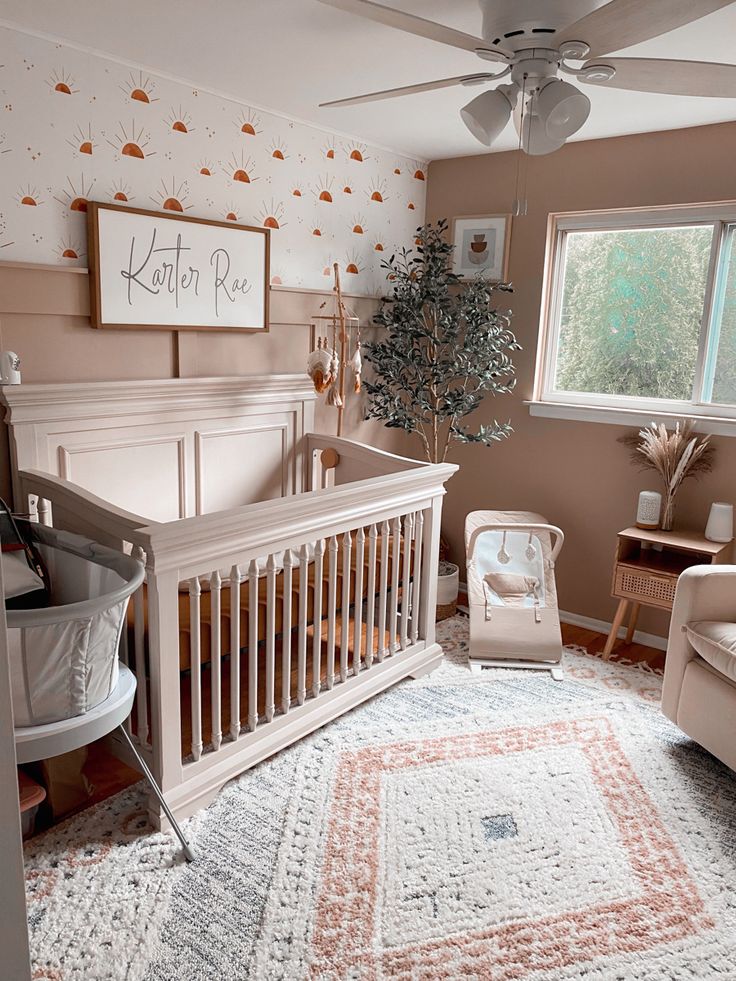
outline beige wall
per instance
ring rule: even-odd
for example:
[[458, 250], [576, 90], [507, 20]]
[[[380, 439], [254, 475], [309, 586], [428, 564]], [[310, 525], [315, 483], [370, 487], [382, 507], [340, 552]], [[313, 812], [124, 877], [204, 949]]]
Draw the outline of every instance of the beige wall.
[[[0, 350], [12, 350], [20, 355], [24, 382], [60, 382], [297, 372], [303, 372], [309, 348], [309, 321], [326, 296], [320, 293], [279, 288], [271, 288], [271, 330], [267, 333], [179, 332], [136, 330], [95, 330], [90, 327], [87, 270], [0, 262]], [[344, 434], [387, 448], [399, 445], [395, 436], [376, 423], [363, 422], [363, 395], [349, 397]], [[0, 497], [10, 497], [9, 460], [6, 428], [0, 425]], [[371, 336], [370, 322], [377, 301], [368, 298], [350, 297], [349, 302], [364, 325], [363, 337]], [[317, 402], [316, 427], [319, 432], [336, 432], [336, 412], [321, 401]]]
[[[524, 349], [517, 357], [518, 387], [513, 397], [487, 401], [478, 414], [478, 421], [510, 417], [516, 433], [510, 440], [493, 448], [457, 447], [450, 458], [463, 466], [448, 486], [444, 526], [456, 559], [462, 558], [462, 526], [466, 512], [478, 508], [537, 509], [564, 529], [568, 538], [557, 569], [561, 609], [610, 621], [615, 605], [610, 596], [610, 570], [616, 532], [633, 522], [639, 489], [658, 486], [654, 477], [634, 470], [617, 438], [626, 430], [612, 425], [531, 418], [521, 402], [531, 396], [539, 319], [547, 217], [552, 212], [661, 205], [736, 198], [736, 123], [570, 144], [552, 156], [528, 159], [528, 216], [514, 220], [509, 274], [514, 286], [514, 328]], [[429, 168], [427, 220], [460, 215], [507, 212], [514, 197], [516, 153], [511, 152], [436, 161]], [[700, 481], [685, 484], [678, 502], [677, 521], [679, 526], [703, 529], [712, 500], [736, 501], [736, 438], [716, 438], [717, 456], [715, 472]], [[667, 619], [649, 611], [639, 622], [642, 629], [666, 634]]]

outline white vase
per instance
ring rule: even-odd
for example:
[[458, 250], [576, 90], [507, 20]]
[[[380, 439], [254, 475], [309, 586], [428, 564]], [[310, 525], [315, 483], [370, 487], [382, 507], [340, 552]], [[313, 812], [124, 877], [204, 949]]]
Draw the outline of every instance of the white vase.
[[733, 505], [721, 502], [716, 502], [712, 504], [705, 532], [705, 536], [708, 540], [720, 543], [725, 543], [730, 542], [733, 538]]

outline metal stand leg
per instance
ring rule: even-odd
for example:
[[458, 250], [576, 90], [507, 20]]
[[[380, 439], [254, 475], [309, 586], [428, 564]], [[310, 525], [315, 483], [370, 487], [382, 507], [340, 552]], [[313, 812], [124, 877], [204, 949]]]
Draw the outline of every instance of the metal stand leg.
[[160, 803], [162, 808], [182, 846], [183, 852], [187, 861], [194, 861], [195, 854], [190, 847], [177, 822], [170, 810], [151, 772], [134, 745], [123, 725], [119, 725], [119, 730], [122, 734], [126, 742], [138, 761], [143, 772]]

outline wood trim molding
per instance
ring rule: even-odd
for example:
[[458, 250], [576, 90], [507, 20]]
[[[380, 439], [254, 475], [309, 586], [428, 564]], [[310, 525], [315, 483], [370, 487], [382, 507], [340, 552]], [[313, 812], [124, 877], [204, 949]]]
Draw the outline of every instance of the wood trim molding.
[[7, 407], [6, 420], [12, 424], [78, 418], [124, 415], [138, 415], [165, 410], [173, 412], [199, 405], [210, 407], [226, 404], [237, 406], [281, 403], [314, 402], [317, 394], [307, 376], [299, 374], [282, 375], [155, 379], [132, 381], [99, 381], [83, 383], [22, 384], [17, 386], [0, 386], [0, 398]]
[[155, 445], [176, 445], [177, 467], [176, 471], [179, 517], [184, 518], [187, 514], [188, 495], [187, 490], [187, 439], [185, 433], [171, 433], [153, 437], [129, 438], [122, 440], [113, 439], [73, 445], [69, 447], [58, 445], [58, 471], [61, 479], [74, 483], [73, 462], [74, 458], [83, 454], [92, 454]]
[[295, 492], [290, 469], [293, 461], [289, 453], [290, 435], [292, 444], [296, 441], [297, 421], [293, 413], [289, 413], [289, 421], [258, 424], [250, 426], [241, 426], [194, 433], [195, 460], [194, 469], [195, 491], [195, 514], [199, 515], [203, 513], [205, 491], [204, 482], [204, 455], [206, 445], [219, 438], [267, 433], [278, 433], [281, 438], [281, 478], [280, 493], [283, 498]]
[[[283, 494], [300, 492], [304, 485], [304, 434], [312, 427], [316, 394], [306, 374], [286, 374], [261, 376], [159, 379], [125, 382], [27, 384], [0, 387], [0, 401], [5, 402], [13, 470], [13, 492], [19, 501], [21, 490], [17, 471], [36, 469], [71, 477], [69, 469], [70, 454], [179, 442], [179, 517], [189, 514], [196, 495], [197, 440], [224, 429], [273, 428], [281, 429], [281, 481]], [[123, 474], [115, 501], [130, 513], [146, 509], [140, 502], [135, 474]], [[156, 485], [157, 475], [147, 470], [148, 487]], [[141, 517], [138, 526], [152, 523], [145, 517]]]
[[612, 407], [534, 400], [524, 403], [528, 408], [531, 416], [561, 420], [610, 424], [621, 426], [647, 426], [652, 420], [661, 421], [671, 426], [684, 417], [692, 419], [700, 433], [736, 437], [736, 418], [695, 413], [691, 410], [687, 412], [666, 412], [637, 408]]
[[[47, 263], [37, 263], [17, 261], [0, 260], [0, 270], [7, 269], [11, 271], [20, 270], [73, 274], [88, 276], [89, 272], [88, 266], [70, 266]], [[334, 295], [332, 288], [319, 288], [295, 286], [288, 286], [281, 284], [268, 284], [268, 293], [302, 294], [327, 297]], [[342, 296], [370, 303], [380, 301], [381, 297], [368, 294], [348, 291], [342, 291]]]

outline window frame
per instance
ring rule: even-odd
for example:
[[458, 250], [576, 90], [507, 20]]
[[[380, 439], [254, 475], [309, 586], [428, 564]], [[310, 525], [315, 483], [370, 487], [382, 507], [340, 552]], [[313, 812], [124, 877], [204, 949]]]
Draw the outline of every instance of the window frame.
[[[712, 392], [712, 377], [716, 362], [718, 336], [714, 319], [721, 269], [721, 260], [730, 230], [736, 223], [736, 200], [713, 203], [549, 214], [543, 286], [533, 396], [527, 403], [532, 415], [563, 419], [609, 422], [615, 424], [645, 424], [654, 419], [668, 421], [684, 417], [699, 420], [703, 431], [736, 436], [736, 406], [705, 401], [703, 397], [709, 386]], [[565, 272], [565, 253], [568, 234], [574, 232], [598, 232], [692, 226], [713, 225], [713, 231], [696, 365], [692, 400], [647, 399], [594, 393], [564, 392], [554, 388]], [[716, 347], [711, 342], [715, 335]]]

